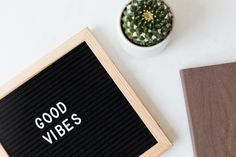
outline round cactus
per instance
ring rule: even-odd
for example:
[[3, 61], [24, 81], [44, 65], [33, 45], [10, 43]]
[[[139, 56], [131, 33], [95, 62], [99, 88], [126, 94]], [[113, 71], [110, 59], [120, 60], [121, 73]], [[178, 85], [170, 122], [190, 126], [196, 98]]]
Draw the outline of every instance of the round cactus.
[[171, 11], [169, 7], [161, 0], [132, 0], [126, 7], [123, 12], [122, 17], [122, 28], [124, 33], [129, 40], [136, 44], [140, 46], [152, 46], [157, 44], [164, 40], [167, 37], [170, 32], [172, 28], [173, 20], [173, 16]]

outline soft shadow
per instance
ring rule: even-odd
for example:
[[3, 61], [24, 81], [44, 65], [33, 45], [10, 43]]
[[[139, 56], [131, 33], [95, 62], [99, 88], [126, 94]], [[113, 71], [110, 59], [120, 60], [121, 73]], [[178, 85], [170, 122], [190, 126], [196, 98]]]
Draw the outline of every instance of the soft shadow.
[[192, 30], [197, 29], [197, 27], [204, 18], [206, 16], [205, 13], [206, 8], [204, 6], [202, 1], [192, 0], [181, 0], [173, 1], [167, 0], [167, 4], [171, 7], [174, 15], [174, 25], [172, 35], [172, 39], [169, 44], [170, 46], [173, 42], [174, 43], [182, 38], [183, 38], [188, 35], [187, 34], [191, 32]]

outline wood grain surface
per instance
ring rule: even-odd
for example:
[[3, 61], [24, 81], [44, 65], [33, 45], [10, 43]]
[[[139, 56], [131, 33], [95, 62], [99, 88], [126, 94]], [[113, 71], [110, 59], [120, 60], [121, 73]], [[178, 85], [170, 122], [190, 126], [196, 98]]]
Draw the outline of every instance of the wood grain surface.
[[195, 153], [195, 157], [236, 157], [236, 89], [236, 63], [230, 63], [226, 64], [216, 65], [211, 66], [196, 68], [186, 69], [181, 71], [181, 74], [184, 91], [185, 94], [186, 106], [188, 113], [191, 132], [194, 149]]

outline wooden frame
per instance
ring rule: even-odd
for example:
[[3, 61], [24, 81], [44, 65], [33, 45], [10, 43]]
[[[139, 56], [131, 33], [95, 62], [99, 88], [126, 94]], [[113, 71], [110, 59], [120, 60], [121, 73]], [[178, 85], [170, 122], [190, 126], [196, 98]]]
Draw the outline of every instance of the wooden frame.
[[[126, 98], [147, 127], [158, 142], [158, 143], [141, 155], [141, 157], [155, 157], [159, 156], [165, 151], [173, 145], [170, 142], [163, 132], [153, 118], [144, 106], [143, 104], [125, 80], [121, 74], [107, 55], [104, 50], [92, 34], [88, 27], [86, 28], [71, 38], [52, 52], [45, 56], [37, 62], [24, 71], [19, 75], [11, 80], [0, 88], [0, 101], [4, 97], [22, 84], [29, 80], [34, 76], [53, 63], [67, 53], [80, 44], [85, 41], [89, 47], [95, 55], [111, 77]], [[0, 156], [7, 157], [7, 155], [2, 146], [0, 144]]]
[[8, 155], [1, 144], [0, 145], [0, 157], [10, 157]]

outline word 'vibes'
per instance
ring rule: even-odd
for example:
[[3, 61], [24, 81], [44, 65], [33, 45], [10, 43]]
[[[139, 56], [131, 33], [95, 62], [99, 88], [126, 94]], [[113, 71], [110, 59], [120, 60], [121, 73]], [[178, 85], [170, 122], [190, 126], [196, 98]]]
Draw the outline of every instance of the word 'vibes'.
[[[63, 120], [60, 124], [54, 125], [54, 128], [47, 131], [45, 135], [41, 135], [43, 136], [41, 137], [49, 143], [52, 144], [60, 138], [61, 138], [68, 132], [72, 131], [75, 127], [76, 126], [80, 125], [82, 121], [80, 117], [75, 113], [73, 113], [70, 117]], [[46, 112], [41, 115], [41, 116], [36, 118], [35, 121], [36, 126], [40, 129], [44, 129], [45, 125], [53, 122], [53, 120], [59, 118], [59, 117], [67, 112], [67, 108], [65, 104], [61, 102], [56, 103], [56, 107], [51, 107], [48, 113]]]

